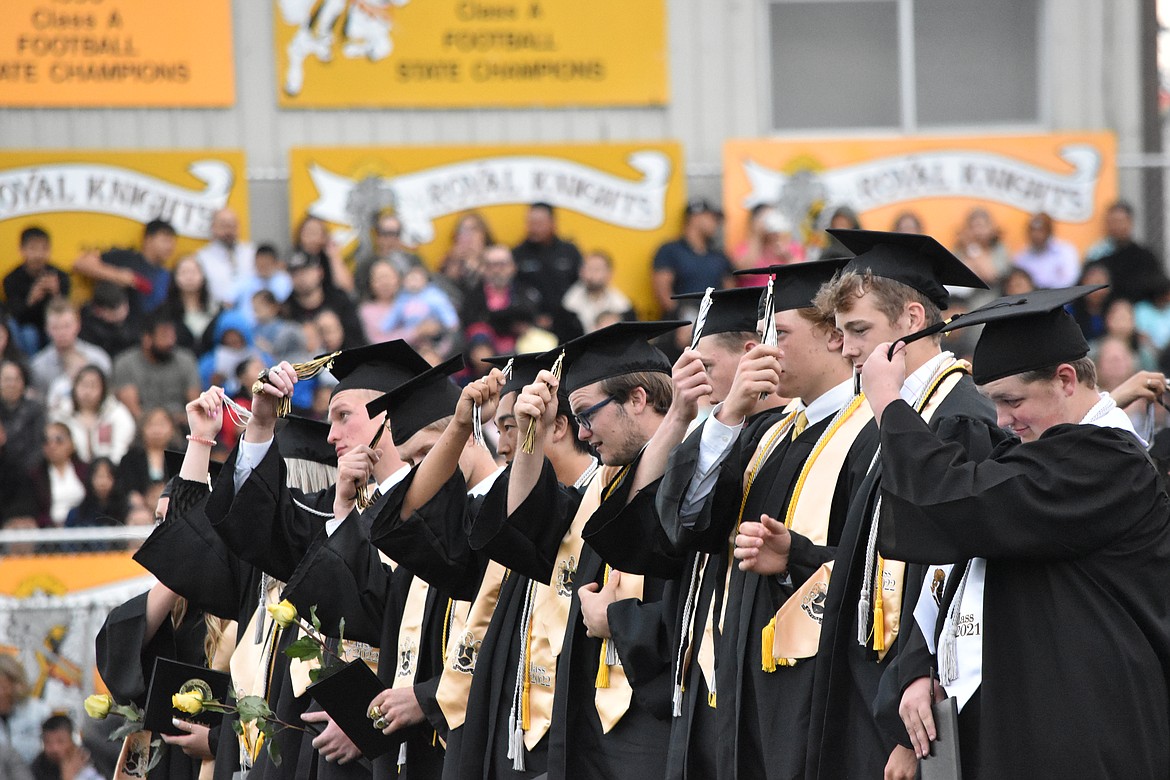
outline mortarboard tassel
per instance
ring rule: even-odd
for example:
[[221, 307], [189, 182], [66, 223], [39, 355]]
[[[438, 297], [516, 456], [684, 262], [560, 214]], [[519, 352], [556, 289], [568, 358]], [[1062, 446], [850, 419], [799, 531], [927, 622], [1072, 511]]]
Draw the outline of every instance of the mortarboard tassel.
[[762, 657], [761, 655], [762, 671], [769, 673], [773, 673], [776, 669], [776, 660], [773, 653], [773, 648], [775, 640], [776, 620], [774, 616], [769, 623], [762, 630], [761, 645]]
[[[482, 424], [482, 413], [480, 404], [476, 404], [473, 409], [472, 423], [473, 431], [473, 439], [475, 443], [480, 446], [485, 446]], [[510, 379], [513, 367], [514, 358], [509, 358], [502, 371], [505, 381]]]
[[[355, 503], [359, 512], [364, 511], [373, 503], [373, 499], [369, 492], [367, 485], [357, 484]], [[384, 432], [389, 426], [388, 418], [383, 425], [379, 426], [378, 430], [371, 441], [369, 447], [372, 449], [376, 449]]]
[[[532, 454], [535, 446], [536, 426], [537, 422], [534, 418], [529, 423], [522, 445], [521, 450], [524, 454]], [[551, 367], [551, 373], [559, 381], [561, 377], [562, 369], [565, 353], [563, 349]]]
[[693, 350], [697, 349], [697, 345], [702, 336], [706, 321], [712, 302], [713, 287], [707, 287], [699, 307], [695, 324], [692, 331], [692, 336], [690, 348]]
[[405, 766], [407, 762], [407, 757], [406, 744], [404, 741], [400, 746], [399, 757], [398, 755], [397, 766], [400, 767]]
[[[763, 344], [774, 347], [777, 343], [777, 336], [775, 331], [774, 288], [775, 276], [769, 276], [766, 288], [762, 340]], [[760, 394], [760, 400], [766, 400], [768, 393], [764, 392]]]
[[[330, 369], [336, 357], [340, 355], [342, 351], [337, 351], [330, 354], [317, 357], [309, 361], [290, 364], [300, 380], [316, 377], [322, 370]], [[269, 374], [269, 369], [265, 368], [259, 374], [251, 389], [254, 395], [260, 393], [263, 384], [267, 381]], [[287, 416], [291, 411], [291, 397], [283, 396], [278, 403], [277, 413], [279, 417]]]

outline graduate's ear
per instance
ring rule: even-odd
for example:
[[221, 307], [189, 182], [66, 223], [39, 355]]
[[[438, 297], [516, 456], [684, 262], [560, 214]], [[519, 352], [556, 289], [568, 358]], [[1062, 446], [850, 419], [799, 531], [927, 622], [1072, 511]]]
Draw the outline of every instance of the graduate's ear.
[[1062, 363], [1056, 370], [1056, 379], [1059, 383], [1060, 390], [1061, 394], [1067, 397], [1072, 396], [1076, 390], [1079, 382], [1075, 368], [1071, 365], [1067, 363]]
[[904, 305], [903, 316], [908, 318], [910, 327], [909, 333], [915, 333], [925, 327], [926, 319], [926, 314], [924, 306], [917, 301], [909, 301]]
[[562, 414], [558, 414], [555, 418], [551, 434], [550, 442], [559, 442], [567, 436], [571, 434], [569, 424], [568, 417]]

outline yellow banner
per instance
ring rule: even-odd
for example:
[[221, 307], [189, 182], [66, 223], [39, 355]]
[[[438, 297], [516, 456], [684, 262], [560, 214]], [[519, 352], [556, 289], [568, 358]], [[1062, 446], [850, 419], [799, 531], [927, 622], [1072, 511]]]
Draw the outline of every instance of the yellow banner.
[[434, 268], [452, 247], [452, 234], [460, 215], [476, 210], [486, 218], [497, 242], [513, 246], [524, 239], [524, 220], [528, 204], [545, 201], [556, 207], [559, 236], [577, 243], [583, 253], [599, 248], [614, 258], [615, 284], [633, 300], [640, 315], [648, 315], [654, 307], [650, 271], [654, 252], [660, 244], [679, 236], [685, 197], [681, 147], [673, 142], [539, 146], [314, 148], [294, 148], [290, 155], [290, 218], [295, 225], [306, 212], [330, 223], [335, 240], [344, 248], [360, 253], [369, 240], [375, 215], [382, 210], [396, 211], [402, 222], [404, 239]]
[[0, 151], [0, 246], [9, 249], [0, 256], [0, 272], [5, 274], [20, 262], [16, 250], [22, 229], [36, 224], [50, 232], [54, 264], [67, 269], [82, 251], [91, 248], [140, 247], [144, 223], [156, 218], [166, 219], [175, 227], [179, 240], [176, 258], [199, 248], [210, 238], [210, 220], [215, 211], [229, 205], [240, 215], [241, 233], [246, 233], [248, 204], [243, 153], [238, 151], [202, 150], [151, 152], [49, 151]]
[[954, 246], [970, 209], [984, 207], [1003, 230], [1003, 242], [1013, 253], [1025, 247], [1028, 215], [1044, 210], [1055, 220], [1055, 235], [1084, 250], [1102, 236], [1101, 214], [1117, 196], [1116, 141], [1110, 132], [1021, 136], [814, 140], [731, 140], [724, 144], [724, 204], [727, 215], [727, 246], [738, 246], [745, 236], [749, 208], [759, 203], [776, 204], [800, 231], [802, 240], [816, 240], [836, 208], [847, 205], [858, 212], [866, 229], [889, 230], [902, 212], [912, 212], [920, 218], [924, 231], [949, 247]]
[[663, 105], [668, 98], [664, 0], [589, 0], [357, 0], [348, 4], [340, 0], [276, 0], [274, 10], [279, 99], [281, 107], [406, 107]]
[[0, 33], [0, 105], [28, 107], [217, 107], [233, 105], [235, 99], [230, 0], [201, 0], [195, 3], [161, 2], [154, 0], [4, 0], [4, 31]]

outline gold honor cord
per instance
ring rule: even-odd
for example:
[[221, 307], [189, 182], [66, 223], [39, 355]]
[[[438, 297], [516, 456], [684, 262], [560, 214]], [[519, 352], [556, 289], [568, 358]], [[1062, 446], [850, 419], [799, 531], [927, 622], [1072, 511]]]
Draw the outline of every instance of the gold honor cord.
[[[473, 439], [476, 445], [485, 446], [485, 443], [482, 426], [482, 413], [480, 404], [476, 404], [473, 409], [472, 423], [473, 431]], [[511, 378], [514, 362], [514, 358], [509, 358], [502, 370], [504, 380], [507, 381]]]
[[[330, 354], [321, 356], [305, 362], [291, 364], [299, 380], [309, 379], [318, 375], [322, 370], [331, 369], [335, 358], [340, 355], [342, 351], [337, 351]], [[263, 386], [269, 378], [270, 369], [266, 368], [259, 373], [251, 388], [253, 396], [263, 392]], [[278, 403], [277, 413], [278, 417], [286, 417], [291, 411], [291, 396], [282, 396]]]
[[[535, 418], [530, 420], [529, 425], [522, 443], [521, 451], [525, 454], [532, 454], [534, 450], [535, 442], [537, 420]], [[565, 352], [563, 349], [551, 367], [551, 373], [558, 381], [561, 379], [563, 363], [565, 356]]]

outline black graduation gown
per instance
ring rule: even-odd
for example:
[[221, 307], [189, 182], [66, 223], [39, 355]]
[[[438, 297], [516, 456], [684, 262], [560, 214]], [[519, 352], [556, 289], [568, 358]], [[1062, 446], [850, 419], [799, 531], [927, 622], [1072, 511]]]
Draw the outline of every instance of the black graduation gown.
[[[305, 612], [314, 604], [325, 634], [337, 636], [339, 619], [346, 618], [345, 637], [380, 647], [383, 654], [378, 665], [378, 677], [388, 688], [393, 685], [397, 668], [396, 651], [403, 610], [415, 575], [402, 563], [402, 552], [413, 558], [435, 557], [428, 546], [422, 549], [411, 548], [401, 539], [401, 548], [383, 547], [383, 551], [399, 564], [393, 571], [383, 563], [370, 539], [377, 518], [397, 517], [412, 476], [399, 483], [361, 516], [355, 512], [331, 535], [318, 535], [282, 594]], [[397, 773], [398, 751], [391, 751], [374, 762], [374, 773], [379, 776], [389, 773], [412, 778], [438, 778], [442, 774], [443, 750], [437, 738], [447, 732], [435, 696], [443, 663], [443, 639], [447, 632], [449, 595], [441, 586], [432, 585], [427, 594], [421, 631], [414, 692], [428, 721], [405, 731], [406, 764], [403, 772]], [[428, 505], [429, 512], [462, 514], [466, 500], [461, 478], [451, 480]]]
[[[169, 618], [164, 620], [151, 640], [145, 642], [147, 593], [143, 593], [114, 608], [107, 617], [96, 638], [96, 660], [98, 672], [114, 699], [122, 703], [131, 702], [144, 708], [154, 661], [159, 657], [199, 666], [205, 666], [204, 642], [206, 634], [203, 611], [189, 607], [178, 627], [174, 626]], [[181, 750], [161, 743], [162, 756], [151, 773], [154, 777], [172, 780], [193, 780], [198, 777], [203, 761], [187, 757]], [[215, 753], [219, 735], [219, 726], [209, 733], [210, 752]]]
[[985, 557], [983, 666], [979, 718], [979, 777], [1170, 777], [1170, 624], [1164, 600], [1170, 587], [1170, 502], [1160, 488], [1159, 477], [1137, 441], [1128, 432], [1089, 425], [1054, 425], [1035, 442], [1002, 445], [988, 461], [977, 462], [927, 429], [904, 404], [894, 402], [883, 415], [881, 437], [888, 456], [882, 488], [892, 512], [880, 532], [880, 548], [902, 559], [941, 562], [972, 557]]
[[[872, 650], [857, 643], [857, 608], [874, 505], [884, 465], [879, 461], [864, 479], [849, 509], [838, 547], [824, 613], [814, 681], [806, 773], [809, 778], [880, 777], [902, 729], [895, 705], [878, 707], [893, 719], [880, 724], [873, 715], [882, 673], [910, 643], [925, 649], [914, 636], [917, 630], [912, 615], [924, 574], [921, 566], [906, 566], [899, 636], [880, 663]], [[935, 409], [929, 426], [943, 439], [961, 445], [974, 459], [985, 458], [1004, 434], [996, 425], [995, 408], [978, 391], [968, 375], [962, 377]], [[904, 672], [907, 681], [929, 674], [930, 658], [923, 653]]]
[[[180, 480], [174, 490], [168, 515], [134, 555], [135, 559], [169, 588], [188, 600], [191, 606], [218, 617], [238, 621], [237, 642], [254, 641], [254, 636], [245, 636], [248, 623], [257, 610], [264, 579], [262, 571], [238, 559], [210, 526], [205, 510], [206, 485]], [[296, 777], [302, 732], [286, 728], [276, 736], [283, 761], [278, 768], [269, 760], [267, 751], [262, 751], [248, 777], [262, 779]], [[268, 701], [275, 715], [286, 723], [299, 724], [305, 702], [292, 698], [287, 663], [272, 664]], [[238, 767], [238, 742], [230, 732], [230, 718], [224, 718], [216, 751], [215, 780], [229, 780]], [[284, 659], [283, 651], [295, 638], [295, 632], [282, 632], [273, 651], [274, 660]]]
[[[570, 608], [562, 652], [558, 660], [552, 722], [547, 739], [549, 778], [643, 778], [661, 773], [669, 730], [669, 638], [663, 628], [665, 582], [647, 576], [642, 600], [621, 600], [608, 609], [611, 633], [620, 658], [658, 659], [661, 669], [645, 679], [628, 677], [634, 695], [628, 711], [608, 734], [603, 734], [601, 721], [592, 703], [602, 641], [587, 637], [575, 588]], [[583, 494], [559, 484], [551, 465], [546, 460], [539, 480], [525, 501], [512, 515], [481, 513], [471, 534], [471, 547], [485, 550], [495, 560], [544, 584], [551, 579], [560, 543], [570, 527]], [[573, 583], [601, 582], [606, 564], [588, 544], [584, 544]], [[507, 729], [495, 730], [493, 752], [507, 745]], [[607, 500], [625, 504], [628, 485], [621, 485]], [[627, 473], [636, 471], [636, 461]], [[634, 667], [645, 668], [644, 661]]]

